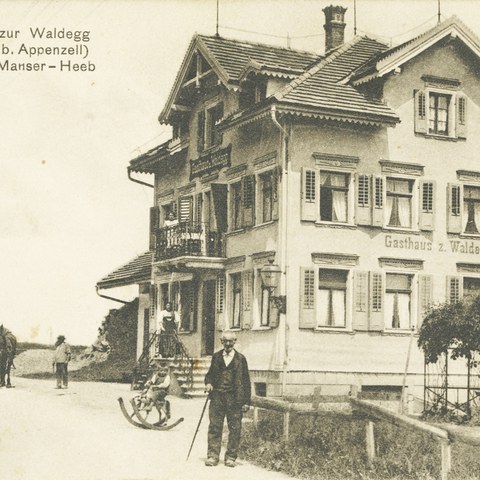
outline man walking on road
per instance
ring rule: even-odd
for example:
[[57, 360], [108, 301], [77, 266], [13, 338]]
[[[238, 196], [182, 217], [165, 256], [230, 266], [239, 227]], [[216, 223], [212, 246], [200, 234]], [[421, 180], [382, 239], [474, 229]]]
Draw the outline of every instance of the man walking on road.
[[56, 388], [61, 390], [62, 386], [62, 380], [64, 388], [68, 388], [68, 363], [71, 358], [71, 349], [69, 344], [65, 342], [65, 337], [61, 335], [57, 337], [55, 345], [56, 350], [55, 351], [53, 362], [55, 369], [57, 385]]
[[231, 331], [225, 331], [221, 338], [223, 349], [213, 354], [211, 365], [205, 378], [206, 390], [209, 394], [211, 399], [209, 410], [208, 451], [205, 466], [216, 466], [219, 461], [224, 420], [226, 416], [229, 432], [227, 448], [225, 455], [225, 465], [229, 467], [235, 467], [241, 435], [242, 417], [243, 413], [248, 411], [251, 398], [251, 389], [249, 373], [246, 358], [233, 348], [236, 341], [236, 334]]

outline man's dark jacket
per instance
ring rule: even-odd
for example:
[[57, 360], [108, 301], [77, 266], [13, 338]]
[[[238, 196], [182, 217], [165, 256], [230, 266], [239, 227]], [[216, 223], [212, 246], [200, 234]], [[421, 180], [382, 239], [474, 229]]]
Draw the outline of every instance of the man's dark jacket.
[[[236, 350], [230, 365], [233, 369], [234, 393], [238, 405], [250, 404], [251, 398], [251, 390], [250, 379], [247, 362], [245, 357]], [[211, 364], [208, 372], [205, 378], [205, 384], [212, 384], [214, 392], [217, 388], [218, 389], [221, 378], [221, 373], [226, 367], [223, 358], [223, 349], [213, 354]]]

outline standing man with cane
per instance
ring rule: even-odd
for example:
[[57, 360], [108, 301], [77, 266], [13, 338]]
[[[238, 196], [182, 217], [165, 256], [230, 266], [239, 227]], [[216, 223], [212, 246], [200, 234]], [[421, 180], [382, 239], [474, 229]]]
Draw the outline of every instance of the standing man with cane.
[[242, 418], [243, 414], [248, 411], [251, 399], [251, 389], [248, 365], [245, 357], [233, 348], [236, 341], [236, 334], [231, 331], [227, 331], [222, 334], [221, 341], [223, 345], [223, 349], [213, 354], [210, 368], [205, 378], [206, 389], [211, 399], [209, 410], [208, 448], [206, 466], [214, 466], [218, 465], [220, 454], [224, 420], [226, 416], [229, 432], [227, 448], [225, 455], [225, 465], [229, 467], [235, 467], [241, 435]]

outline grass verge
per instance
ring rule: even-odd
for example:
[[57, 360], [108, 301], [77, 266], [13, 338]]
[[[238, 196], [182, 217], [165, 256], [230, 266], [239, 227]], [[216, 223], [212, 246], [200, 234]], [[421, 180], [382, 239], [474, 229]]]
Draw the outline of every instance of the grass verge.
[[[380, 480], [398, 480], [403, 479], [432, 480], [440, 478], [440, 445], [427, 435], [412, 433], [388, 423], [379, 421], [375, 423], [376, 457], [371, 467], [367, 466], [365, 447], [365, 419], [331, 413], [326, 413], [316, 417], [292, 416], [290, 427], [290, 440], [287, 445], [282, 439], [282, 416], [274, 412], [260, 411], [260, 420], [256, 430], [251, 422], [246, 424], [242, 436], [241, 457], [270, 470], [280, 471], [296, 477], [314, 480], [347, 480], [351, 479]], [[452, 469], [449, 480], [480, 480], [480, 457], [476, 448], [461, 444], [454, 444], [452, 451]]]

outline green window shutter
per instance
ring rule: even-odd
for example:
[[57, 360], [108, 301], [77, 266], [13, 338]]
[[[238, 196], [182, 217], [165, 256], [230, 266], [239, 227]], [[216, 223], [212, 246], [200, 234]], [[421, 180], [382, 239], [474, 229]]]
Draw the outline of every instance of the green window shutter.
[[300, 269], [300, 305], [299, 328], [315, 328], [316, 303], [317, 281], [314, 268], [302, 267]]
[[216, 295], [215, 299], [216, 303], [216, 324], [217, 330], [224, 331], [225, 327], [225, 275], [222, 274], [217, 276], [216, 281]]
[[272, 174], [271, 183], [272, 181], [272, 219], [274, 220], [278, 220], [279, 216], [279, 175], [277, 169], [275, 169], [275, 170]]
[[198, 152], [202, 152], [204, 150], [205, 146], [205, 113], [204, 111], [200, 111], [197, 116], [197, 150]]
[[434, 228], [435, 206], [435, 181], [421, 181], [420, 184], [419, 215], [419, 229], [427, 231], [432, 231]]
[[156, 317], [157, 297], [157, 287], [155, 284], [151, 285], [150, 286], [150, 296], [149, 294], [150, 302], [150, 318], [154, 319]]
[[156, 240], [155, 234], [156, 230], [159, 228], [159, 222], [160, 210], [158, 206], [155, 206], [150, 208], [150, 226], [149, 247], [150, 251], [151, 251], [155, 250], [155, 238]]
[[447, 276], [446, 301], [449, 303], [453, 303], [457, 302], [461, 300], [463, 296], [463, 286], [462, 277], [458, 276]]
[[427, 97], [426, 93], [422, 90], [414, 90], [414, 116], [415, 133], [427, 134]]
[[192, 221], [193, 213], [193, 200], [192, 196], [189, 196], [185, 197], [181, 197], [179, 200], [179, 221], [182, 222], [190, 222]]
[[467, 113], [468, 115], [467, 106], [467, 97], [462, 93], [458, 93], [456, 97], [456, 136], [459, 138], [467, 138]]
[[253, 279], [252, 271], [243, 271], [242, 274], [242, 306], [243, 310], [242, 317], [242, 328], [247, 329], [252, 329], [252, 302], [253, 284], [252, 277]]
[[370, 296], [370, 313], [369, 330], [374, 331], [382, 331], [384, 328], [384, 313], [385, 291], [384, 273], [380, 272], [370, 272], [370, 286], [369, 290]]
[[360, 174], [356, 174], [355, 178], [356, 182], [356, 200], [355, 204], [356, 208], [355, 215], [355, 223], [359, 225], [371, 225], [372, 221], [372, 210], [371, 179], [370, 175]]
[[242, 178], [242, 196], [243, 218], [243, 226], [253, 226], [255, 222], [255, 175], [249, 175]]
[[301, 219], [308, 221], [316, 221], [319, 217], [319, 189], [318, 172], [314, 169], [302, 167], [302, 178], [301, 201]]
[[433, 276], [425, 274], [419, 274], [418, 281], [418, 312], [417, 327], [420, 328], [427, 311], [433, 301]]
[[369, 304], [369, 277], [367, 271], [354, 271], [354, 305], [352, 326], [354, 330], [364, 331], [368, 330]]
[[381, 176], [374, 176], [372, 179], [372, 188], [373, 192], [372, 205], [372, 225], [378, 227], [383, 227], [384, 223], [384, 216], [385, 194], [385, 178]]
[[463, 202], [463, 189], [461, 184], [455, 184], [449, 183], [447, 186], [447, 233], [462, 233], [462, 224]]

